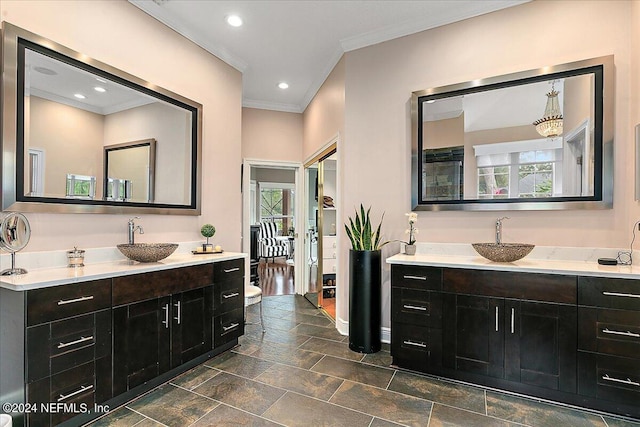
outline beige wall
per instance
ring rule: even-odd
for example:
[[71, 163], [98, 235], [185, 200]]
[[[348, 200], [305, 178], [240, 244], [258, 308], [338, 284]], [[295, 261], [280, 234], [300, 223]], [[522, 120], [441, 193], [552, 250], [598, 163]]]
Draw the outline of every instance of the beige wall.
[[105, 116], [105, 133], [104, 140], [106, 145], [127, 143], [152, 138], [156, 141], [155, 203], [188, 204], [190, 200], [191, 148], [191, 115], [184, 111], [160, 102], [145, 105]]
[[[241, 230], [241, 197], [239, 180], [241, 160], [241, 73], [198, 47], [126, 1], [39, 1], [1, 0], [0, 5], [0, 18], [7, 21], [202, 104], [203, 108], [203, 144], [202, 217], [182, 216], [144, 215], [139, 221], [145, 227], [145, 234], [137, 239], [143, 242], [200, 240], [199, 228], [204, 223], [213, 223], [217, 229], [216, 239], [226, 250], [239, 251]], [[27, 214], [32, 226], [32, 236], [28, 251], [112, 246], [125, 241], [127, 215]]]
[[303, 118], [302, 114], [250, 108], [242, 108], [242, 158], [278, 161], [300, 162], [302, 154], [303, 132]]
[[[540, 245], [628, 247], [633, 222], [640, 217], [640, 210], [633, 200], [633, 177], [630, 159], [633, 153], [630, 114], [630, 42], [632, 25], [639, 26], [637, 11], [631, 18], [631, 8], [637, 9], [637, 2], [621, 1], [534, 1], [526, 4], [348, 53], [346, 57], [346, 112], [344, 149], [340, 151], [344, 165], [344, 205], [351, 206], [359, 203], [372, 204], [377, 214], [385, 211], [384, 233], [388, 239], [403, 239], [406, 226], [404, 213], [411, 210], [410, 177], [410, 96], [413, 91], [610, 54], [615, 54], [616, 70], [615, 109], [615, 186], [614, 209], [597, 211], [509, 212], [510, 219], [504, 226], [504, 241], [524, 241]], [[504, 213], [496, 212], [419, 212], [418, 241], [469, 243], [494, 240], [494, 219]], [[389, 269], [385, 267], [383, 291], [383, 326], [389, 326]], [[347, 242], [342, 240], [340, 283], [347, 283]], [[385, 254], [390, 255], [399, 249], [397, 244], [386, 246]], [[347, 318], [344, 305], [337, 316]]]
[[345, 109], [345, 74], [346, 66], [344, 55], [327, 78], [304, 112], [304, 136], [303, 159], [308, 159], [318, 150], [328, 143], [339, 133], [344, 139]]
[[103, 169], [102, 156], [103, 119], [101, 115], [34, 96], [30, 96], [29, 101], [29, 127], [28, 148], [34, 148], [43, 149], [45, 153], [45, 161], [44, 192], [45, 196], [64, 198], [66, 194], [66, 175], [70, 173], [97, 177], [96, 198], [102, 198], [102, 173]]

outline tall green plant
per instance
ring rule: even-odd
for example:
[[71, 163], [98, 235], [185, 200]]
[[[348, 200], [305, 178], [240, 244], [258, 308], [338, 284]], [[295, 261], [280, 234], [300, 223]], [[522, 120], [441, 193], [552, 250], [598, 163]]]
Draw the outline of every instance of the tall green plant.
[[355, 217], [353, 218], [349, 217], [349, 224], [345, 224], [345, 230], [351, 242], [353, 250], [364, 250], [369, 251], [374, 250], [378, 250], [389, 242], [382, 242], [380, 232], [382, 223], [384, 216], [384, 212], [380, 222], [374, 231], [371, 224], [370, 217], [370, 213], [371, 207], [365, 211], [363, 205], [361, 204], [359, 212], [356, 208]]

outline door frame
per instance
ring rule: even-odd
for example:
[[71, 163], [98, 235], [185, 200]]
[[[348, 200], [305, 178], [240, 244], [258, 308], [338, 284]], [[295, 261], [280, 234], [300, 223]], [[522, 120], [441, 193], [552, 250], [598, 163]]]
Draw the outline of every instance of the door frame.
[[[337, 156], [336, 187], [337, 204], [336, 209], [336, 220], [340, 221], [342, 217], [342, 202], [343, 198], [341, 180], [342, 163], [339, 149], [341, 138], [339, 131], [316, 151], [306, 158], [303, 164], [305, 169], [312, 164], [327, 156], [330, 153], [335, 150]], [[340, 318], [339, 313], [341, 313], [343, 301], [343, 297], [340, 292], [336, 289], [335, 299], [336, 303], [336, 312], [335, 319], [337, 329], [344, 335], [344, 321]], [[321, 265], [322, 247], [322, 236], [319, 231], [318, 242], [318, 269]], [[336, 278], [339, 284], [339, 277], [341, 269], [341, 257], [339, 254], [336, 259]], [[342, 227], [337, 225], [336, 241], [336, 245], [340, 254], [341, 233], [339, 231]], [[310, 196], [305, 187], [304, 205], [304, 209], [308, 209]], [[305, 268], [305, 282], [307, 279], [307, 272]], [[309, 214], [305, 210], [305, 217]]]
[[295, 215], [294, 226], [296, 230], [296, 238], [294, 244], [294, 253], [298, 255], [294, 257], [294, 290], [296, 294], [303, 294], [303, 281], [299, 279], [302, 277], [304, 256], [304, 239], [299, 237], [301, 237], [300, 230], [304, 229], [303, 212], [304, 189], [302, 175], [303, 166], [300, 162], [278, 161], [245, 158], [243, 159], [242, 194], [242, 251], [245, 253], [250, 253], [251, 200], [251, 168], [256, 167], [294, 170], [295, 174]]

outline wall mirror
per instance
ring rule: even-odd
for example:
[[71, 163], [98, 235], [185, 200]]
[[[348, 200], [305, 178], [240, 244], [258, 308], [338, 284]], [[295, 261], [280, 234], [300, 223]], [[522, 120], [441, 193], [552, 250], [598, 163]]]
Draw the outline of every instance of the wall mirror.
[[56, 212], [144, 213], [199, 215], [200, 211], [200, 162], [202, 105], [41, 37], [5, 22], [3, 26], [3, 50], [2, 209], [11, 211]]
[[415, 92], [412, 97], [412, 205], [414, 210], [536, 210], [559, 209], [603, 209], [612, 207], [613, 75], [613, 55], [588, 60]]

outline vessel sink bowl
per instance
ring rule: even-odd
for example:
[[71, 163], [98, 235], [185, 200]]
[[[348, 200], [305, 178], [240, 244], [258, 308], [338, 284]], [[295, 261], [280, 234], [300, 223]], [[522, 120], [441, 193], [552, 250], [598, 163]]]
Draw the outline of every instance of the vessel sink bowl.
[[120, 251], [123, 254], [128, 258], [135, 261], [144, 262], [156, 262], [165, 258], [172, 254], [178, 246], [178, 244], [172, 243], [137, 243], [133, 244], [118, 244], [117, 247]]
[[530, 253], [536, 245], [531, 244], [517, 243], [473, 243], [472, 245], [478, 254], [489, 260], [496, 262], [512, 262], [521, 259]]

